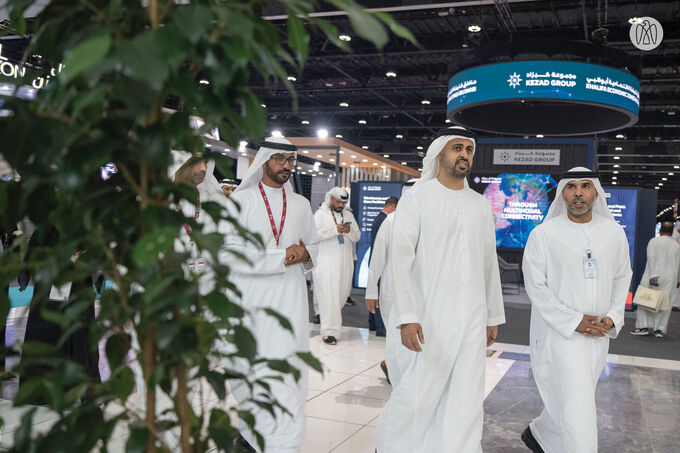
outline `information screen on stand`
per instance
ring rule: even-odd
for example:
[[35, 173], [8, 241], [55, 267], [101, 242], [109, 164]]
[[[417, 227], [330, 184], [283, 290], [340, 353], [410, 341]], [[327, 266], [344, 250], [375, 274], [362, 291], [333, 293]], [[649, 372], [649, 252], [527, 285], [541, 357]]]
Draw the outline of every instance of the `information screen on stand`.
[[615, 219], [624, 229], [629, 246], [630, 260], [634, 264], [635, 237], [637, 212], [637, 206], [638, 190], [634, 188], [624, 188], [604, 187], [605, 194], [608, 207]]
[[468, 177], [470, 187], [483, 195], [490, 202], [494, 216], [496, 236], [496, 246], [504, 248], [524, 248], [529, 235], [534, 228], [542, 222], [554, 197], [557, 184], [556, 180], [549, 174], [502, 173], [498, 174], [474, 174]]
[[365, 288], [367, 281], [369, 260], [371, 250], [370, 246], [371, 242], [371, 230], [376, 217], [379, 215], [383, 208], [386, 200], [391, 197], [400, 198], [403, 184], [402, 182], [358, 182], [352, 183], [351, 191], [352, 195], [352, 206], [354, 215], [361, 231], [361, 237], [357, 245], [357, 262], [354, 273], [353, 286], [357, 288]]

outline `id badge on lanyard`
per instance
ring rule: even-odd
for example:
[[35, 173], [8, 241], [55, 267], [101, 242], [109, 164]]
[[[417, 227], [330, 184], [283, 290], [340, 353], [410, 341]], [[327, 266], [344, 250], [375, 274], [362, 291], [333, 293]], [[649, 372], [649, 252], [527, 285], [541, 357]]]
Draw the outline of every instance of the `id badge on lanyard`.
[[338, 241], [340, 245], [344, 244], [344, 236], [340, 235], [338, 235]]
[[597, 278], [597, 264], [595, 258], [592, 257], [592, 253], [589, 247], [586, 251], [586, 256], [583, 260], [584, 276], [587, 279]]

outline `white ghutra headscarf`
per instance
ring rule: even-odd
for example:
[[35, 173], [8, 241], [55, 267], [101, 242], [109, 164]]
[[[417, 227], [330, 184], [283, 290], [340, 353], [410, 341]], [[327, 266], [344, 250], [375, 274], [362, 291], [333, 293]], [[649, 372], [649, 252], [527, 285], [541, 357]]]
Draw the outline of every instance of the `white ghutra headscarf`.
[[[257, 185], [261, 181], [263, 174], [263, 165], [275, 154], [283, 153], [284, 154], [293, 153], [297, 158], [297, 147], [283, 137], [270, 137], [260, 144], [260, 147], [253, 161], [242, 180], [241, 184], [233, 191], [236, 193], [245, 189], [251, 186]], [[284, 185], [286, 192], [293, 192], [293, 187], [289, 179]]]
[[[439, 170], [439, 163], [438, 156], [448, 142], [454, 139], [467, 139], [473, 141], [473, 156], [476, 149], [476, 135], [467, 129], [460, 126], [452, 126], [438, 132], [437, 137], [428, 148], [426, 155], [423, 161], [421, 176], [415, 184], [419, 184], [437, 177]], [[466, 177], [465, 179], [465, 187], [469, 187]]]
[[[220, 203], [225, 203], [226, 197], [221, 189], [219, 182], [214, 175], [215, 162], [209, 158], [209, 155], [205, 155], [207, 169], [204, 180], [197, 186], [202, 202], [213, 201]], [[171, 150], [172, 159], [172, 163], [168, 169], [168, 176], [171, 181], [174, 181], [176, 172], [194, 156], [190, 153], [185, 151]]]
[[555, 198], [548, 211], [544, 219], [544, 223], [554, 218], [564, 215], [567, 211], [567, 206], [562, 195], [565, 186], [570, 182], [585, 180], [589, 180], [594, 186], [598, 195], [593, 204], [592, 211], [593, 213], [613, 221], [616, 221], [608, 208], [606, 201], [606, 195], [603, 189], [596, 173], [585, 167], [574, 167], [561, 177], [556, 192]]

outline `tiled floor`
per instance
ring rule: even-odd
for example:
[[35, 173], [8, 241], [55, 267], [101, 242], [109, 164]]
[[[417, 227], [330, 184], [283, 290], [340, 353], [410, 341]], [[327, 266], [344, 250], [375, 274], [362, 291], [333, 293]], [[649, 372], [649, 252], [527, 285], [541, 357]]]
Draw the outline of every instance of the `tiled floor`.
[[[310, 371], [307, 409], [307, 429], [302, 453], [374, 453], [373, 435], [378, 416], [392, 390], [379, 367], [384, 354], [384, 338], [377, 338], [365, 329], [344, 327], [337, 346], [327, 346], [322, 343], [317, 325], [310, 324], [310, 348], [324, 365], [325, 374]], [[680, 418], [680, 362], [676, 361], [616, 355], [610, 355], [598, 389], [598, 416], [600, 431], [600, 451], [674, 453], [680, 452], [680, 433], [677, 429]], [[485, 453], [527, 452], [518, 436], [530, 420], [540, 413], [542, 406], [529, 366], [527, 346], [497, 343], [491, 347], [486, 362], [485, 413], [485, 428], [483, 445]], [[23, 411], [11, 408], [9, 402], [0, 400], [0, 412], [5, 420], [0, 439], [0, 447], [10, 445]], [[121, 426], [109, 444], [109, 451], [123, 451], [127, 430]], [[38, 412], [36, 429], [49, 429], [54, 416], [41, 408]], [[208, 392], [201, 401], [197, 395], [194, 400], [196, 405], [216, 403], [216, 397]]]

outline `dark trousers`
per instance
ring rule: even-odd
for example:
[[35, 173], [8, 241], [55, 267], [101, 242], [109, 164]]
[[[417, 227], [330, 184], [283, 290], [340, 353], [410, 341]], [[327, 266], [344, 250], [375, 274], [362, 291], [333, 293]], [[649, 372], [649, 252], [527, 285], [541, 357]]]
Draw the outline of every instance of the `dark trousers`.
[[376, 332], [385, 332], [386, 330], [381, 314], [380, 308], [376, 308], [376, 313], [374, 314], [369, 312], [369, 316], [368, 321], [370, 330], [376, 330]]

